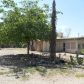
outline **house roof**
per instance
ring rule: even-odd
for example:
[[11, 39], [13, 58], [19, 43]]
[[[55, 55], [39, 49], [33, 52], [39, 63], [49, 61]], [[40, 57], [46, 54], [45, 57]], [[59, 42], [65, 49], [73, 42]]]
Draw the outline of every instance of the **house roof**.
[[56, 38], [59, 40], [77, 40], [84, 39], [84, 37], [73, 37], [69, 38]]

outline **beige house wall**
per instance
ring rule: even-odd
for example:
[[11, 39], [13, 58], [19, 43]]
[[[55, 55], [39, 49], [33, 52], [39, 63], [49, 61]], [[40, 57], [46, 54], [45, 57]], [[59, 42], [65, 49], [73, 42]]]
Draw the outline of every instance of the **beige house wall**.
[[63, 50], [63, 40], [57, 40], [56, 43], [56, 51], [58, 52], [62, 52]]
[[[63, 48], [64, 46], [64, 42], [65, 44], [65, 52], [74, 53], [78, 52], [77, 51], [81, 52], [82, 51], [80, 50], [84, 48], [83, 44], [84, 46], [84, 38], [82, 39], [81, 37], [80, 39], [76, 38], [72, 38], [70, 39], [57, 39], [56, 44], [56, 51], [59, 52], [64, 52]], [[47, 41], [43, 42], [43, 51], [49, 51], [49, 42], [45, 42]], [[80, 45], [80, 49], [79, 50], [78, 45]]]
[[65, 52], [68, 52], [73, 53], [77, 52], [78, 48], [78, 41], [74, 39], [68, 39], [70, 40], [65, 40]]
[[[84, 39], [80, 39], [76, 38], [78, 39], [69, 39], [65, 40], [66, 46], [66, 47], [65, 51], [68, 52], [72, 53], [81, 52], [82, 49], [84, 49], [84, 45], [83, 47], [84, 43]], [[67, 46], [67, 43], [70, 43], [70, 48], [68, 50]], [[80, 44], [80, 48], [78, 47]]]
[[37, 40], [38, 41], [34, 41], [33, 46], [36, 52], [37, 51], [43, 51], [43, 41]]
[[49, 41], [43, 41], [43, 50], [44, 52], [48, 52], [49, 50], [50, 44], [49, 46]]
[[[56, 51], [61, 52], [59, 51], [63, 51], [63, 42], [58, 40], [57, 39], [56, 46]], [[44, 41], [43, 44], [43, 50], [44, 52], [48, 52], [49, 51], [49, 47], [50, 47], [49, 41]]]
[[[81, 52], [81, 48], [82, 49], [84, 48], [84, 38], [67, 38], [69, 39], [65, 38], [67, 39], [57, 39], [56, 44], [56, 51], [59, 52], [64, 52], [64, 43], [65, 45], [65, 52], [74, 53], [78, 52], [77, 51]], [[34, 46], [36, 51], [41, 51], [48, 52], [49, 50], [50, 44], [49, 46], [49, 41], [41, 41], [39, 40], [34, 42]], [[80, 48], [78, 48], [78, 46], [79, 44], [80, 46], [79, 45]]]
[[80, 53], [83, 48], [84, 50], [84, 39], [80, 39], [82, 40], [78, 39], [78, 45], [80, 45], [80, 49], [79, 47], [78, 50]]

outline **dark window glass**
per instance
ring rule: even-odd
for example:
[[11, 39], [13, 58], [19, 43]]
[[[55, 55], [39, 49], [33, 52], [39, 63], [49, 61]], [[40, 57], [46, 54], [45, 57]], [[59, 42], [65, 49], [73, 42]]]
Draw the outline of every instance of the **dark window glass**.
[[82, 48], [81, 47], [80, 43], [79, 45], [78, 43], [78, 49]]

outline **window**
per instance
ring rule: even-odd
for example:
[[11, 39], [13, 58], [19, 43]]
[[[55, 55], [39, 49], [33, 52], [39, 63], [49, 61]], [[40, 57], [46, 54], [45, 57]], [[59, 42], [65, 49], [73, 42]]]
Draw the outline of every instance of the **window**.
[[78, 49], [81, 49], [81, 44], [78, 44]]

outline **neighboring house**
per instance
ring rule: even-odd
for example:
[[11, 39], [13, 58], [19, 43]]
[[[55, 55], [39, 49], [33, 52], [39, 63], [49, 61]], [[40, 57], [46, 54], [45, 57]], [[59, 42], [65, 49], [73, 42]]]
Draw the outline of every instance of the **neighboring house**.
[[[84, 37], [80, 37], [78, 38], [57, 38], [56, 43], [56, 51], [59, 52], [67, 52], [72, 53], [81, 52], [81, 49], [84, 49]], [[34, 44], [35, 50], [40, 51], [48, 52], [49, 50], [49, 41], [42, 41], [38, 40], [40, 41], [35, 41]]]

